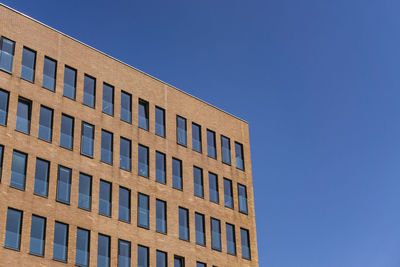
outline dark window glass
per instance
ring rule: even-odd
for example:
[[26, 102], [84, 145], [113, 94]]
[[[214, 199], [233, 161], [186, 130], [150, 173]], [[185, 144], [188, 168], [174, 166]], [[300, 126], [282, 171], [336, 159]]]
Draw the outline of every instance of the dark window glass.
[[23, 190], [25, 189], [26, 172], [27, 160], [27, 154], [22, 153], [14, 150], [13, 155], [12, 166], [11, 171], [11, 175], [10, 186]]
[[156, 181], [165, 184], [166, 182], [166, 158], [165, 154], [157, 151], [156, 154]]
[[0, 124], [3, 125], [7, 125], [8, 103], [9, 99], [9, 93], [3, 90], [0, 90]]
[[194, 123], [192, 123], [192, 146], [193, 150], [200, 152], [202, 152], [202, 147], [201, 130], [201, 126]]
[[177, 143], [182, 145], [185, 146], [187, 145], [187, 134], [186, 119], [182, 117], [178, 116], [177, 117]]
[[20, 250], [21, 229], [22, 227], [22, 211], [17, 210], [10, 208], [8, 208], [7, 216], [6, 229], [5, 239], [4, 246], [7, 248], [15, 249], [16, 250]]
[[121, 120], [126, 122], [131, 123], [132, 119], [132, 98], [130, 94], [123, 91], [121, 91], [121, 112], [120, 117], [121, 115]]
[[38, 129], [38, 138], [50, 142], [52, 141], [52, 137], [53, 117], [53, 110], [49, 108], [42, 106], [40, 108], [39, 131]]
[[97, 267], [109, 267], [110, 265], [110, 237], [105, 235], [99, 234], [98, 235], [98, 252], [97, 263]]
[[230, 143], [230, 139], [224, 136], [221, 136], [221, 141], [222, 157], [222, 161], [225, 163], [230, 165], [231, 164], [231, 160]]
[[236, 255], [236, 244], [235, 233], [235, 229], [234, 225], [227, 223], [226, 224], [226, 235], [227, 249], [227, 253], [229, 254]]
[[52, 91], [56, 90], [55, 89], [56, 81], [56, 76], [57, 62], [54, 60], [47, 57], [45, 57], [44, 60], [43, 79], [42, 87], [43, 85], [43, 87]]
[[166, 206], [166, 202], [161, 200], [156, 199], [156, 231], [162, 233], [166, 233], [167, 231], [167, 227]]
[[45, 255], [44, 254], [45, 239], [46, 225], [46, 219], [38, 216], [32, 215], [31, 228], [30, 242], [30, 246], [29, 253], [41, 256]]
[[139, 193], [138, 196], [138, 226], [146, 228], [149, 228], [149, 196]]
[[165, 137], [165, 110], [161, 108], [157, 107], [155, 107], [155, 134], [160, 136]]
[[217, 175], [209, 172], [209, 193], [210, 201], [217, 203], [219, 203], [219, 194], [218, 183], [218, 179]]
[[68, 225], [63, 223], [57, 222], [55, 222], [54, 234], [53, 253], [53, 259], [62, 261], [66, 262], [67, 260], [68, 248]]
[[131, 141], [122, 137], [120, 137], [120, 168], [125, 170], [130, 171], [131, 169]]
[[67, 97], [71, 99], [75, 100], [76, 88], [76, 70], [70, 67], [66, 66], [65, 65], [64, 77], [64, 81], [63, 96]]
[[180, 239], [189, 241], [189, 225], [188, 210], [184, 208], [179, 207], [179, 237]]
[[32, 104], [30, 100], [19, 98], [18, 102], [17, 113], [16, 123], [16, 127], [15, 129], [24, 133], [29, 134], [30, 132], [31, 112], [31, 108]]
[[101, 138], [101, 161], [106, 163], [111, 164], [113, 163], [113, 134], [110, 132], [103, 130], [100, 132], [102, 133]]
[[248, 214], [248, 210], [247, 195], [247, 191], [246, 186], [239, 184], [238, 185], [238, 191], [239, 207], [239, 211], [243, 213]]
[[89, 266], [90, 250], [90, 231], [85, 229], [77, 228], [76, 250], [76, 256], [75, 261], [76, 265], [81, 266]]
[[139, 99], [139, 121], [139, 128], [146, 129], [144, 130], [149, 130], [149, 106], [148, 102], [143, 100]]
[[138, 155], [139, 153], [138, 160], [138, 174], [142, 176], [147, 177], [149, 176], [149, 151], [148, 147], [142, 145], [138, 145]]
[[249, 234], [248, 230], [242, 228], [240, 229], [241, 235], [241, 242], [242, 258], [249, 259], [251, 259], [250, 248]]
[[31, 82], [34, 82], [35, 71], [36, 53], [36, 52], [24, 46], [23, 51], [22, 57], [21, 72], [21, 78]]
[[145, 246], [138, 245], [138, 262], [137, 266], [140, 267], [149, 267], [149, 251], [148, 247], [143, 247]]
[[235, 142], [235, 151], [236, 163], [236, 167], [239, 169], [244, 170], [244, 166], [243, 151], [243, 147], [241, 143]]
[[57, 196], [57, 201], [67, 204], [70, 204], [71, 184], [71, 176], [72, 170], [63, 166], [59, 165], [58, 172]]
[[111, 197], [112, 187], [111, 183], [101, 180], [100, 181], [99, 200], [99, 214], [112, 217], [111, 216]]
[[174, 158], [172, 160], [172, 165], [173, 183], [173, 188], [180, 189], [178, 190], [183, 190], [182, 173], [182, 161]]
[[15, 42], [4, 37], [2, 37], [1, 40], [0, 62], [0, 69], [1, 69], [10, 73], [12, 73], [13, 64], [13, 60], [15, 47]]
[[107, 114], [113, 116], [114, 110], [114, 87], [105, 83], [103, 83], [103, 104], [102, 111]]
[[204, 215], [199, 213], [195, 213], [195, 223], [196, 239], [196, 243], [204, 246], [206, 245], [205, 242], [205, 222]]
[[89, 124], [85, 122], [82, 122], [82, 128], [81, 147], [81, 154], [91, 157], [93, 157], [94, 143], [94, 125]]
[[123, 240], [119, 239], [118, 242], [118, 267], [130, 267], [131, 265], [131, 243], [128, 241]]
[[175, 255], [174, 258], [174, 267], [183, 267], [185, 266], [185, 262], [183, 257]]
[[215, 132], [211, 131], [212, 130], [207, 130], [207, 150], [208, 156], [216, 159], [216, 154], [217, 156], [216, 149], [216, 145]]
[[224, 201], [225, 207], [228, 207], [233, 209], [233, 196], [232, 185], [232, 181], [228, 179], [224, 178], [223, 183], [224, 181]]
[[196, 267], [206, 267], [206, 264], [205, 263], [197, 262], [196, 263]]
[[162, 251], [157, 250], [156, 253], [156, 267], [167, 267], [167, 253]]
[[61, 121], [61, 125], [60, 142], [60, 146], [72, 150], [73, 146], [73, 142], [74, 122], [74, 118], [70, 117], [66, 115], [62, 114]]
[[119, 220], [125, 221], [126, 222], [130, 222], [131, 220], [131, 201], [130, 190], [123, 187], [119, 187]]
[[79, 188], [78, 207], [79, 207], [86, 210], [91, 210], [91, 203], [92, 183], [92, 177], [88, 175], [81, 173], [80, 172], [79, 183]]
[[50, 166], [50, 162], [37, 158], [36, 163], [35, 175], [34, 192], [35, 194], [46, 197], [48, 196], [48, 188], [49, 178]]
[[90, 76], [85, 74], [84, 76], [84, 80], [83, 99], [83, 104], [93, 108], [95, 107], [96, 83], [96, 79]]
[[194, 195], [202, 198], [204, 197], [203, 182], [203, 173], [202, 169], [194, 166], [193, 168], [194, 184]]
[[211, 219], [211, 237], [212, 249], [218, 250], [221, 251], [221, 231], [220, 220], [212, 218]]
[[3, 162], [4, 146], [0, 145], [0, 180], [1, 182], [2, 174]]

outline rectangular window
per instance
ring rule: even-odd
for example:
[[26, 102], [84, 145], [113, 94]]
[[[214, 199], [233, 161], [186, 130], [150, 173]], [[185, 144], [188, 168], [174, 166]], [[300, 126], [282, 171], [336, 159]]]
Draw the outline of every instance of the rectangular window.
[[10, 208], [8, 208], [7, 215], [6, 230], [4, 246], [11, 249], [20, 250], [21, 228], [22, 230], [22, 218], [23, 212], [21, 211]]
[[2, 145], [0, 145], [0, 180], [1, 182], [2, 174], [3, 162], [4, 146]]
[[177, 115], [177, 143], [184, 146], [187, 146], [187, 132], [186, 119]]
[[149, 151], [148, 147], [138, 144], [138, 174], [144, 177], [149, 177]]
[[111, 197], [112, 191], [112, 184], [103, 180], [100, 180], [99, 199], [99, 214], [111, 217], [111, 207], [112, 195]]
[[188, 210], [184, 208], [179, 207], [179, 238], [183, 240], [189, 241], [189, 223]]
[[132, 121], [132, 98], [131, 94], [121, 91], [121, 112], [120, 117], [121, 115], [121, 120], [126, 122], [131, 123]]
[[24, 133], [29, 134], [30, 132], [31, 113], [32, 103], [31, 101], [23, 98], [19, 97], [18, 102], [17, 112], [16, 123], [16, 130]]
[[57, 196], [57, 201], [67, 204], [70, 204], [71, 186], [71, 178], [72, 170], [63, 166], [59, 165], [58, 172]]
[[205, 222], [204, 215], [199, 213], [195, 213], [195, 222], [196, 240], [196, 244], [202, 245], [204, 246], [206, 245], [205, 238]]
[[161, 136], [161, 137], [165, 137], [165, 110], [161, 108], [156, 106], [155, 109], [155, 134]]
[[53, 119], [53, 110], [44, 106], [41, 106], [40, 109], [39, 127], [38, 134], [38, 138], [50, 142], [52, 141]]
[[173, 158], [172, 161], [172, 165], [173, 183], [173, 188], [181, 190], [183, 190], [182, 167], [182, 161], [178, 159]]
[[212, 202], [219, 203], [219, 192], [218, 183], [218, 179], [217, 175], [210, 172], [209, 173], [209, 193], [210, 201]]
[[131, 193], [129, 189], [119, 186], [119, 220], [127, 222], [130, 222], [131, 220]]
[[48, 57], [45, 57], [44, 60], [43, 79], [42, 87], [43, 85], [43, 87], [52, 91], [55, 91], [56, 79], [57, 66], [57, 62], [54, 60]]
[[105, 83], [103, 83], [103, 104], [102, 111], [107, 114], [113, 116], [114, 112], [114, 87]]
[[118, 267], [130, 267], [131, 265], [131, 243], [128, 241], [124, 241], [126, 240], [119, 239], [118, 242]]
[[197, 262], [196, 263], [196, 267], [206, 267], [206, 264], [205, 263]]
[[160, 152], [156, 151], [156, 181], [165, 184], [166, 182], [166, 158], [165, 154]]
[[13, 65], [13, 61], [15, 49], [15, 42], [11, 40], [4, 37], [2, 37], [1, 40], [0, 62], [0, 69], [1, 69], [7, 72], [12, 73]]
[[69, 226], [66, 224], [59, 222], [56, 221], [55, 224], [54, 233], [53, 254], [53, 259], [65, 262], [67, 261], [68, 249], [68, 231]]
[[95, 103], [96, 97], [95, 99], [96, 93], [96, 79], [86, 74], [84, 76], [83, 101], [83, 104], [93, 108], [95, 107]]
[[74, 118], [71, 117], [64, 114], [62, 114], [61, 119], [61, 123], [60, 142], [60, 146], [71, 150], [73, 149], [73, 143], [74, 123]]
[[211, 237], [212, 249], [214, 249], [220, 251], [221, 251], [221, 231], [220, 220], [212, 218], [211, 219]]
[[88, 175], [81, 173], [80, 172], [79, 181], [79, 190], [78, 203], [78, 207], [87, 210], [91, 211], [91, 204], [92, 184], [92, 177]]
[[97, 267], [109, 267], [110, 265], [110, 237], [106, 235], [98, 234], [98, 252], [97, 263]]
[[203, 182], [203, 173], [202, 169], [194, 166], [193, 168], [194, 186], [194, 195], [202, 198], [204, 197]]
[[101, 132], [101, 161], [106, 163], [111, 164], [113, 163], [113, 134], [110, 132], [103, 130]]
[[93, 157], [94, 143], [94, 125], [84, 122], [82, 122], [81, 137], [81, 154], [91, 157]]
[[27, 161], [27, 154], [13, 150], [13, 158], [12, 162], [11, 175], [10, 186], [18, 189], [25, 190], [26, 171]]
[[216, 149], [216, 143], [215, 132], [212, 131], [207, 129], [207, 152], [208, 156], [214, 158], [215, 160], [217, 156]]
[[138, 193], [138, 226], [141, 227], [149, 229], [149, 196], [144, 194]]
[[63, 96], [75, 100], [76, 90], [76, 79], [77, 71], [74, 69], [66, 65], [65, 64], [64, 79]]
[[174, 267], [183, 267], [185, 266], [185, 262], [184, 257], [179, 256], [175, 255], [174, 256]]
[[144, 130], [149, 130], [149, 106], [148, 102], [141, 99], [139, 99], [139, 113], [138, 111], [139, 128], [146, 129]]
[[166, 234], [167, 232], [167, 225], [166, 206], [166, 202], [158, 199], [156, 201], [156, 231], [162, 233]]
[[156, 253], [156, 267], [167, 267], [167, 253], [159, 250], [157, 250]]
[[234, 225], [227, 223], [226, 224], [226, 235], [227, 249], [227, 253], [232, 255], [236, 255], [236, 242], [235, 233], [235, 229]]
[[148, 247], [143, 246], [139, 245], [138, 246], [138, 261], [137, 266], [140, 267], [149, 267], [149, 251]]
[[31, 227], [30, 242], [30, 246], [29, 253], [40, 256], [44, 256], [45, 237], [46, 227], [46, 218], [45, 218], [38, 216], [32, 215]]
[[76, 250], [76, 256], [75, 261], [76, 265], [85, 267], [89, 266], [90, 250], [90, 231], [78, 227], [77, 229]]
[[225, 163], [230, 165], [231, 164], [231, 160], [230, 143], [230, 139], [226, 137], [221, 135], [221, 141], [222, 159], [223, 163]]
[[129, 171], [131, 171], [131, 141], [128, 139], [121, 137], [120, 138], [120, 168]]
[[249, 231], [248, 230], [241, 228], [240, 227], [241, 237], [241, 242], [242, 258], [251, 260], [250, 248], [249, 233]]
[[192, 149], [201, 153], [202, 151], [202, 147], [201, 130], [201, 126], [195, 123], [192, 123]]
[[7, 125], [8, 110], [9, 94], [8, 92], [0, 89], [0, 125]]
[[233, 210], [233, 198], [232, 181], [230, 180], [225, 178], [223, 179], [224, 187], [224, 201], [225, 207], [232, 208]]
[[236, 168], [243, 170], [244, 170], [244, 166], [243, 149], [243, 145], [237, 142], [235, 142], [235, 152], [236, 164]]
[[247, 195], [247, 191], [246, 186], [239, 184], [238, 185], [238, 193], [239, 207], [239, 211], [243, 213], [248, 214], [248, 208]]
[[21, 72], [21, 78], [24, 79], [33, 83], [34, 81], [35, 72], [36, 52], [24, 46], [23, 51], [22, 57]]
[[48, 196], [48, 188], [49, 178], [50, 166], [50, 162], [39, 158], [37, 158], [36, 161], [35, 177], [34, 190], [34, 194], [46, 197]]

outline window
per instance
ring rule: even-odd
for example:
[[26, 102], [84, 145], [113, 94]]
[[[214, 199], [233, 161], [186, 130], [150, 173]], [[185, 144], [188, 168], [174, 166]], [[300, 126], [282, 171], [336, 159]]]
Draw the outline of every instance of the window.
[[235, 152], [236, 164], [236, 168], [243, 170], [244, 170], [244, 166], [243, 151], [243, 147], [241, 143], [235, 142]]
[[236, 242], [235, 233], [235, 229], [234, 225], [227, 223], [226, 224], [226, 235], [227, 249], [227, 253], [232, 255], [236, 255]]
[[141, 227], [149, 229], [149, 196], [144, 194], [138, 193], [138, 226]]
[[196, 124], [197, 123], [192, 123], [192, 146], [193, 150], [197, 151], [201, 153], [202, 152], [202, 148], [201, 131], [201, 126]]
[[238, 191], [239, 207], [239, 211], [243, 213], [248, 214], [248, 210], [247, 195], [247, 191], [246, 186], [239, 184], [238, 185]]
[[205, 238], [205, 222], [204, 215], [199, 213], [195, 213], [195, 222], [196, 240], [196, 244], [202, 245], [204, 246], [206, 245]]
[[249, 234], [248, 230], [242, 228], [240, 229], [241, 235], [241, 242], [242, 258], [251, 260], [250, 247]]
[[52, 141], [52, 137], [53, 117], [53, 110], [44, 106], [41, 106], [40, 109], [39, 129], [38, 132], [38, 138], [50, 142]]
[[196, 263], [196, 267], [206, 267], [206, 264], [205, 263], [197, 262]]
[[194, 166], [193, 168], [194, 186], [194, 195], [202, 198], [204, 197], [203, 182], [203, 174], [202, 169]]
[[23, 212], [21, 211], [10, 208], [8, 208], [7, 215], [6, 230], [4, 246], [11, 249], [20, 250], [21, 228], [22, 230], [22, 218]]
[[111, 217], [111, 202], [112, 198], [111, 197], [112, 191], [112, 187], [111, 183], [107, 182], [103, 180], [100, 180], [99, 200], [99, 214]]
[[172, 165], [173, 183], [173, 188], [181, 190], [183, 190], [182, 173], [182, 161], [178, 159], [173, 158], [172, 161]]
[[212, 249], [216, 250], [221, 251], [221, 231], [220, 220], [212, 218], [211, 219], [211, 237]]
[[120, 117], [121, 115], [121, 120], [126, 122], [131, 123], [132, 119], [132, 98], [130, 94], [123, 91], [121, 91], [121, 112]]
[[63, 96], [75, 100], [76, 88], [76, 75], [77, 71], [71, 67], [65, 66], [64, 75], [64, 81]]
[[15, 42], [4, 37], [2, 37], [1, 40], [0, 62], [0, 69], [1, 69], [7, 72], [12, 73], [13, 64], [13, 60], [15, 48]]
[[183, 257], [175, 255], [174, 256], [174, 267], [183, 267], [185, 266], [185, 262]]
[[167, 267], [167, 253], [159, 250], [157, 250], [156, 253], [156, 267]]
[[72, 170], [63, 166], [59, 165], [58, 172], [57, 196], [57, 201], [67, 204], [70, 204], [71, 184], [71, 176]]
[[160, 152], [156, 151], [156, 181], [165, 184], [166, 182], [166, 158], [165, 154]]
[[127, 171], [131, 171], [131, 141], [122, 137], [120, 137], [120, 168], [125, 170]]
[[31, 101], [23, 98], [19, 97], [18, 102], [17, 112], [16, 125], [16, 130], [24, 133], [29, 134], [30, 132], [31, 110], [32, 105]]
[[110, 237], [105, 235], [99, 234], [98, 235], [98, 252], [97, 263], [97, 267], [109, 267], [110, 265]]
[[3, 159], [4, 150], [4, 146], [2, 145], [0, 145], [0, 180], [1, 182], [2, 175]]
[[119, 186], [119, 220], [127, 222], [130, 222], [131, 220], [131, 193], [129, 189]]
[[92, 184], [92, 177], [88, 175], [81, 173], [80, 172], [79, 181], [79, 190], [78, 203], [78, 207], [87, 210], [91, 211], [91, 204]]
[[144, 177], [149, 177], [149, 151], [148, 147], [138, 144], [138, 155], [139, 153], [138, 160], [138, 174]]
[[165, 110], [161, 108], [156, 106], [155, 109], [155, 134], [161, 136], [161, 137], [165, 137]]
[[158, 199], [156, 201], [156, 231], [162, 233], [167, 233], [167, 227], [166, 206], [166, 202]]
[[12, 167], [11, 170], [11, 175], [10, 186], [21, 190], [25, 190], [26, 171], [27, 161], [27, 154], [21, 152], [15, 151], [13, 153]]
[[231, 162], [230, 144], [230, 139], [224, 136], [221, 136], [221, 143], [222, 155], [222, 159], [223, 163], [229, 164], [230, 166]]
[[83, 104], [93, 108], [95, 107], [96, 93], [96, 79], [86, 74], [84, 76], [83, 101]]
[[218, 183], [218, 179], [217, 175], [210, 172], [209, 173], [209, 193], [210, 201], [212, 202], [219, 203], [219, 192]]
[[124, 241], [126, 240], [119, 239], [118, 242], [118, 267], [130, 267], [131, 265], [131, 243], [128, 241]]
[[139, 99], [139, 116], [138, 121], [139, 119], [138, 125], [139, 123], [139, 128], [146, 129], [144, 130], [149, 130], [149, 106], [148, 102], [141, 99]]
[[177, 117], [177, 143], [184, 146], [187, 146], [187, 134], [186, 119], [182, 117], [178, 116]]
[[143, 246], [139, 245], [138, 246], [138, 262], [137, 266], [140, 267], [149, 267], [149, 251], [148, 247]]
[[113, 163], [113, 134], [110, 132], [103, 130], [100, 132], [102, 133], [101, 138], [101, 161], [106, 163], [111, 164]]
[[85, 267], [89, 266], [90, 250], [90, 231], [78, 227], [77, 229], [76, 250], [76, 256], [75, 261], [76, 265], [81, 266], [85, 266]]
[[48, 196], [48, 188], [49, 178], [50, 166], [50, 162], [39, 158], [37, 158], [36, 161], [35, 177], [34, 190], [34, 194], [46, 197]]
[[212, 131], [207, 129], [207, 150], [208, 156], [214, 158], [215, 160], [217, 155], [216, 150], [216, 145], [215, 132]]
[[6, 91], [0, 89], [0, 124], [5, 126], [6, 124], [7, 126], [8, 109], [9, 93]]
[[66, 224], [59, 222], [56, 221], [55, 224], [54, 233], [53, 254], [53, 259], [65, 262], [67, 261], [68, 247], [68, 231], [69, 226]]
[[57, 62], [51, 58], [45, 57], [44, 60], [43, 79], [42, 87], [43, 85], [43, 87], [52, 91], [55, 91], [56, 79], [57, 66]]
[[60, 142], [60, 146], [68, 149], [72, 150], [73, 146], [73, 142], [74, 122], [74, 118], [71, 117], [64, 114], [62, 114], [61, 119], [61, 125]]
[[82, 122], [82, 126], [81, 145], [81, 154], [91, 157], [93, 157], [94, 143], [94, 125], [84, 122]]
[[233, 196], [232, 185], [232, 181], [228, 179], [224, 178], [223, 180], [224, 186], [224, 201], [225, 207], [232, 208], [233, 210]]
[[24, 46], [23, 51], [22, 57], [21, 72], [21, 78], [22, 78], [33, 83], [34, 81], [35, 72], [36, 52]]
[[103, 83], [103, 104], [102, 111], [107, 114], [113, 116], [114, 110], [114, 87], [105, 83]]
[[183, 240], [189, 241], [189, 225], [188, 210], [184, 208], [180, 207], [179, 208], [179, 238]]
[[44, 256], [45, 237], [46, 227], [46, 219], [42, 217], [38, 216], [32, 215], [31, 227], [30, 242], [30, 246], [29, 253], [36, 255], [43, 256]]

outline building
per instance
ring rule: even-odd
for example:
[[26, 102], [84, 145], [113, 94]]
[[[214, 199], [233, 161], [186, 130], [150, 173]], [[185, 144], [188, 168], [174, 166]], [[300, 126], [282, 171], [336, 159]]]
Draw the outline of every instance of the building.
[[5, 6], [0, 4], [0, 174], [0, 266], [168, 266], [226, 266], [258, 266], [254, 203], [248, 127], [247, 123], [192, 96]]

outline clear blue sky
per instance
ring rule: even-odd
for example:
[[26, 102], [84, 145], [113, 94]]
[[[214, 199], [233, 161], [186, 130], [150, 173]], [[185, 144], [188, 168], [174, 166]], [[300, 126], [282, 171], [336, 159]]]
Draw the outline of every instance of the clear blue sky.
[[250, 128], [260, 267], [400, 267], [400, 1], [391, 0], [337, 0], [213, 1], [45, 1], [39, 0], [19, 1], [5, 0], [4, 3], [90, 45], [248, 121]]

